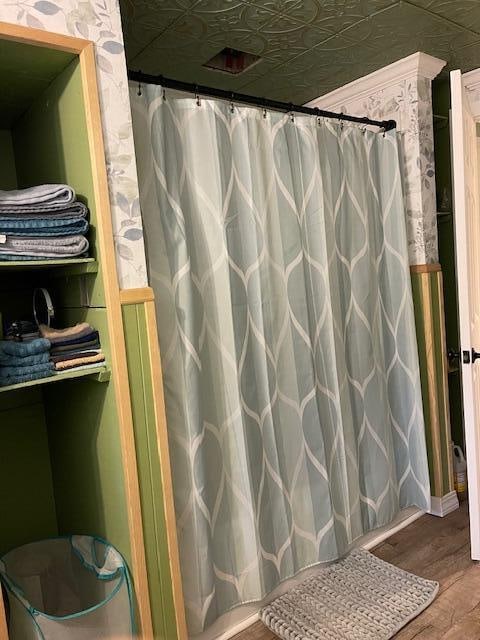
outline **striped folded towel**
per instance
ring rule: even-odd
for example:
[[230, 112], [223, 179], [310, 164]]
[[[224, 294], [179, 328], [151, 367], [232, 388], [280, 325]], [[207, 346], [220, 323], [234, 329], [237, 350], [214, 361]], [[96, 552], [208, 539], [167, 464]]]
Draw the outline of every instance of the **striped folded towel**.
[[40, 205], [65, 205], [75, 201], [75, 191], [69, 185], [63, 184], [42, 184], [19, 190], [10, 190], [8, 191], [0, 190], [0, 207], [19, 206], [24, 206], [26, 205], [34, 207]]
[[34, 221], [44, 217], [60, 220], [64, 218], [87, 218], [89, 213], [88, 208], [82, 203], [77, 201], [67, 205], [61, 204], [56, 205], [34, 206], [0, 206], [0, 219], [13, 220]]
[[70, 258], [80, 256], [86, 254], [89, 248], [89, 242], [84, 236], [80, 235], [65, 236], [60, 238], [42, 237], [24, 237], [12, 235], [7, 235], [4, 243], [0, 242], [0, 260], [15, 260], [23, 257], [36, 259], [45, 258]]

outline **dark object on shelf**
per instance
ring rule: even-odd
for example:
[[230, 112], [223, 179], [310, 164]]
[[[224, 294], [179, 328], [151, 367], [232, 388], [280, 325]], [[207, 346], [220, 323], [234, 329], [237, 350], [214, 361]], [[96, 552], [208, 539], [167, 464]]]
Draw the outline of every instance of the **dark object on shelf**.
[[5, 334], [6, 338], [18, 341], [32, 339], [39, 336], [37, 327], [34, 323], [29, 320], [16, 320], [9, 323], [8, 324], [5, 329]]

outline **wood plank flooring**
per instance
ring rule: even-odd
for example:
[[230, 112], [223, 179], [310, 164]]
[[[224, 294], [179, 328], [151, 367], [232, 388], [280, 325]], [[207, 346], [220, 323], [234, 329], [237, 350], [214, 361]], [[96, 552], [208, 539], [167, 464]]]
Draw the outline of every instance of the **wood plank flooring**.
[[[469, 543], [469, 527], [467, 506], [464, 502], [459, 509], [442, 519], [431, 516], [424, 516], [403, 530], [393, 536], [374, 550], [375, 555], [404, 569], [426, 578], [437, 580], [440, 584], [440, 590], [433, 604], [395, 636], [395, 640], [480, 640], [480, 565], [471, 561]], [[236, 640], [276, 640], [276, 636], [264, 627], [260, 622], [233, 638]]]

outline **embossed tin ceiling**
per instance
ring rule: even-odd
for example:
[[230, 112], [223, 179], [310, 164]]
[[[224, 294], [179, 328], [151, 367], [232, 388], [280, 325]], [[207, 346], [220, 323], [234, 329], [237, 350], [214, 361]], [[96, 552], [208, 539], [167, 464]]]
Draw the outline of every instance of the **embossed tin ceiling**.
[[[412, 53], [421, 51], [448, 61], [447, 69], [458, 68], [466, 71], [480, 66], [480, 0], [307, 0], [120, 0], [129, 68], [183, 80], [296, 103], [303, 103]], [[233, 76], [205, 68], [201, 65], [225, 47], [231, 47], [261, 56], [262, 60], [244, 73]]]

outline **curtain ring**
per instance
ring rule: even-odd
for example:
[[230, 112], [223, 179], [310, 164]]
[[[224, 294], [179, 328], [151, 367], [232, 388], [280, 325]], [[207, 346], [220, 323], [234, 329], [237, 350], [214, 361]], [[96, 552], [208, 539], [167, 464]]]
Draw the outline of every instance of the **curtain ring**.
[[198, 89], [198, 87], [196, 84], [195, 89], [195, 94], [196, 102], [197, 106], [201, 106], [201, 101]]
[[234, 100], [234, 94], [232, 91], [231, 98], [230, 107], [230, 111], [233, 115], [235, 111]]
[[289, 115], [290, 121], [293, 123], [295, 121], [295, 117], [293, 108], [293, 104], [291, 102], [289, 105], [290, 112], [289, 110]]
[[382, 137], [385, 138], [386, 134], [386, 129], [384, 126], [383, 131]]
[[165, 87], [162, 87], [162, 98], [163, 102], [166, 102], [166, 92]]
[[142, 89], [140, 81], [138, 84], [137, 96], [142, 96]]
[[367, 130], [367, 126], [365, 125], [362, 129], [362, 135], [365, 135]]

